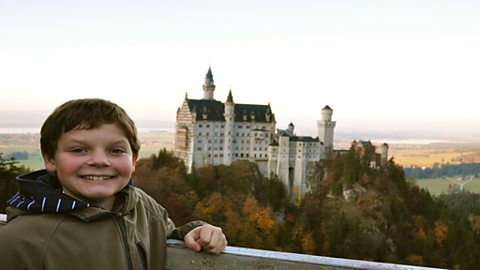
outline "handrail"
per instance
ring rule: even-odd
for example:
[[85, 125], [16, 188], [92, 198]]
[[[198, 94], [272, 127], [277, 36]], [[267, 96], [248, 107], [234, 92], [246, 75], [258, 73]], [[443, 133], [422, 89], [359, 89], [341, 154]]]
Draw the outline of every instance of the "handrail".
[[183, 242], [176, 240], [167, 240], [167, 265], [169, 269], [233, 269], [251, 270], [260, 269], [275, 269], [279, 270], [288, 269], [301, 269], [308, 270], [312, 269], [333, 270], [357, 269], [378, 270], [419, 270], [434, 269], [438, 270], [440, 268], [434, 268], [376, 262], [347, 259], [308, 255], [302, 254], [247, 248], [227, 246], [222, 254], [218, 255], [212, 255], [201, 252], [201, 253], [194, 252], [183, 247]]

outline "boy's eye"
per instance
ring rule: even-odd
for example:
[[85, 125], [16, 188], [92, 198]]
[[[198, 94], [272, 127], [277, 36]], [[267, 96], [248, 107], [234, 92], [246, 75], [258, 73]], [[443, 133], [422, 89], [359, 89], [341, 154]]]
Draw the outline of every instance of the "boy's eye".
[[112, 149], [111, 152], [114, 154], [122, 154], [126, 152], [125, 150], [118, 148], [114, 148], [116, 149]]
[[82, 153], [86, 152], [86, 149], [82, 148], [74, 148], [70, 150], [70, 152], [75, 153]]

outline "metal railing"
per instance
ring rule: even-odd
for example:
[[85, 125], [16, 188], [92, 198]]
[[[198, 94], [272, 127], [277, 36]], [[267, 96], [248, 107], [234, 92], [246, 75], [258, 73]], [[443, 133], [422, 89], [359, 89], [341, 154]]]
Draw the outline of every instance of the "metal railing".
[[195, 252], [183, 247], [183, 242], [176, 240], [167, 240], [167, 269], [173, 269], [184, 270], [188, 269], [207, 270], [207, 269], [254, 270], [260, 269], [265, 270], [285, 270], [296, 269], [309, 270], [313, 269], [332, 270], [358, 269], [381, 270], [412, 270], [429, 269], [431, 270], [439, 268], [432, 268], [395, 264], [336, 258], [274, 251], [227, 246], [224, 252], [218, 255], [213, 255], [202, 252]]

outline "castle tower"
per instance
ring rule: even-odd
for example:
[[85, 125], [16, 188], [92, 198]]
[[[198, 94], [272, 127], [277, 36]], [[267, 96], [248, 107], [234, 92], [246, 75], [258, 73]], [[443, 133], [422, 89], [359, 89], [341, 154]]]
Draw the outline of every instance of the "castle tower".
[[386, 165], [388, 161], [388, 153], [389, 145], [387, 143], [383, 143], [380, 147], [380, 151], [381, 163], [382, 165]]
[[235, 116], [235, 112], [234, 114], [235, 106], [231, 90], [230, 90], [226, 101], [224, 104], [224, 112], [225, 124], [224, 137], [224, 141], [223, 152], [224, 164], [228, 165], [232, 163], [233, 147], [234, 122]]
[[294, 129], [295, 127], [293, 123], [291, 123], [288, 125], [288, 129], [287, 130], [290, 136], [293, 136], [294, 134]]
[[327, 156], [333, 151], [334, 130], [336, 123], [335, 121], [332, 121], [332, 117], [333, 111], [328, 105], [323, 108], [321, 112], [322, 116], [322, 120], [317, 122], [318, 131], [318, 135], [319, 139], [323, 142]]
[[203, 86], [203, 99], [208, 100], [213, 100], [214, 98], [215, 85], [214, 84], [213, 76], [210, 66], [209, 68], [205, 78], [205, 82]]

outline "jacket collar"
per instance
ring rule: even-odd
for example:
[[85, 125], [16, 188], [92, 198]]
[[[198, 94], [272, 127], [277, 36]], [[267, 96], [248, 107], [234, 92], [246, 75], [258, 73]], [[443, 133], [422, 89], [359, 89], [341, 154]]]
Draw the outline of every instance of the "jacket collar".
[[15, 211], [12, 209], [9, 212], [9, 220], [15, 216], [24, 214], [47, 213], [62, 213], [74, 216], [85, 221], [87, 221], [106, 214], [114, 214], [123, 215], [131, 211], [134, 207], [138, 198], [133, 190], [132, 181], [130, 180], [129, 184], [116, 195], [116, 200], [113, 211], [109, 211], [82, 201], [73, 198], [61, 192], [61, 186], [57, 178], [51, 175], [45, 170], [41, 170], [26, 174], [17, 177], [17, 181], [19, 185], [19, 192], [6, 202], [10, 207], [23, 211]]

